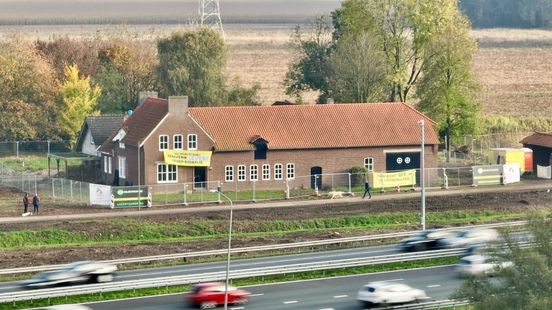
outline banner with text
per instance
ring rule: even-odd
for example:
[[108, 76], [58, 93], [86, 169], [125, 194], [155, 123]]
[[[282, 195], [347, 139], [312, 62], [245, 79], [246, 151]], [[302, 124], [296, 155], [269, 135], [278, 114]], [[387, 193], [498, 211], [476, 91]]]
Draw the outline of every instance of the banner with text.
[[89, 194], [90, 204], [93, 205], [109, 206], [110, 204], [111, 191], [111, 187], [106, 185], [102, 185], [90, 183], [89, 186]]
[[473, 182], [472, 180], [474, 186], [485, 185], [497, 185], [502, 183], [502, 171], [503, 173], [502, 165], [484, 165], [480, 166], [473, 166], [472, 168]]
[[113, 208], [144, 207], [151, 207], [152, 200], [151, 193], [148, 186], [128, 186], [126, 187], [112, 187], [111, 198], [111, 202], [110, 207]]
[[180, 166], [202, 167], [206, 167], [210, 166], [212, 151], [200, 151], [178, 150], [164, 150], [164, 159], [165, 163]]
[[408, 170], [396, 172], [382, 173], [373, 173], [373, 183], [372, 188], [384, 188], [402, 186], [414, 186], [416, 183], [416, 170]]

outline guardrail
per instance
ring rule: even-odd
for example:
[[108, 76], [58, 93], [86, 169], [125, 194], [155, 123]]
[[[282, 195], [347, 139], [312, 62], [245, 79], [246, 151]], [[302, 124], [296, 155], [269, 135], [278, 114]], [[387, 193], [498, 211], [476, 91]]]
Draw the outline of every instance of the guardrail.
[[440, 309], [444, 308], [465, 306], [471, 303], [467, 300], [452, 300], [446, 299], [448, 300], [438, 300], [427, 302], [414, 303], [410, 304], [390, 306], [386, 307], [380, 307], [374, 308], [374, 310], [393, 309], [399, 309], [403, 310], [412, 309], [420, 310], [431, 309]]
[[[200, 282], [221, 281], [225, 279], [226, 275], [225, 271], [215, 272], [157, 278], [106, 283], [42, 289], [34, 290], [31, 294], [27, 291], [21, 291], [5, 293], [0, 294], [0, 303], [6, 303], [27, 300], [33, 300], [57, 297], [62, 297], [86, 294], [91, 294], [145, 288], [163, 287], [175, 285], [191, 284]], [[325, 261], [320, 262], [253, 268], [237, 270], [231, 270], [229, 274], [229, 278], [234, 279], [238, 279], [281, 274], [289, 274], [301, 272], [315, 271], [373, 265], [385, 263], [391, 263], [456, 256], [462, 253], [462, 249], [448, 249], [428, 252], [412, 253], [404, 253], [372, 257]]]
[[[373, 235], [350, 237], [344, 238], [309, 241], [293, 243], [280, 244], [250, 247], [234, 248], [230, 249], [232, 254], [277, 250], [306, 247], [311, 247], [343, 243], [362, 242], [385, 239], [402, 238], [410, 236], [421, 231], [413, 231]], [[222, 249], [218, 250], [202, 251], [195, 252], [168, 254], [143, 257], [127, 258], [111, 260], [105, 260], [101, 262], [115, 264], [120, 264], [137, 263], [166, 260], [171, 260], [187, 258], [221, 255], [227, 254], [227, 249]], [[0, 275], [38, 272], [57, 269], [61, 268], [66, 265], [45, 265], [39, 266], [13, 268], [0, 270]], [[513, 222], [499, 223], [464, 226], [460, 229], [476, 228], [495, 228], [526, 225], [527, 221], [515, 221]], [[459, 226], [455, 228], [450, 228], [436, 229], [444, 231], [458, 230]]]

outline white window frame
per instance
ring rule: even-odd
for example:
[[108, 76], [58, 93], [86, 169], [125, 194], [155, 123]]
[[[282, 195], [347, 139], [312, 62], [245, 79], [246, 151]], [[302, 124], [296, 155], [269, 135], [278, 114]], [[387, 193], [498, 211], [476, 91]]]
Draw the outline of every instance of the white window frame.
[[103, 168], [104, 173], [107, 173], [108, 169], [108, 156], [104, 156], [103, 158], [103, 162], [104, 170]]
[[363, 159], [364, 166], [368, 172], [373, 172], [374, 170], [374, 158], [372, 157], [367, 157]]
[[188, 134], [187, 139], [187, 149], [190, 150], [197, 150], [198, 148], [198, 138], [196, 134]]
[[258, 181], [258, 165], [254, 164], [255, 165], [250, 165], [250, 180], [253, 181]]
[[262, 167], [262, 180], [270, 180], [270, 167], [272, 167], [268, 164], [263, 164]]
[[283, 178], [283, 164], [278, 163], [274, 165], [274, 180], [282, 180]]
[[169, 136], [167, 135], [160, 135], [159, 138], [159, 150], [161, 151], [168, 150], [169, 148]]
[[290, 163], [286, 164], [286, 179], [295, 179], [295, 164], [293, 163]]
[[126, 180], [126, 157], [119, 156], [118, 159], [119, 177], [121, 178], [125, 178]]
[[234, 167], [230, 165], [226, 165], [228, 166], [225, 166], [225, 182], [233, 182], [234, 180]]
[[[157, 183], [177, 183], [178, 181], [178, 167], [175, 165], [168, 164], [164, 163], [157, 163], [156, 171], [157, 179]], [[164, 168], [161, 172], [160, 169], [162, 167]]]
[[[183, 135], [181, 134], [175, 134], [177, 135], [173, 135], [173, 149], [176, 150], [183, 150]], [[177, 141], [177, 138], [179, 138], [179, 141]], [[179, 147], [178, 145], [179, 143]]]
[[244, 165], [238, 165], [237, 168], [237, 180], [238, 182], [242, 182], [246, 181], [246, 166]]
[[108, 174], [112, 174], [112, 158], [111, 156], [107, 156], [108, 160]]
[[125, 149], [125, 144], [123, 142], [119, 142], [119, 148], [121, 149]]

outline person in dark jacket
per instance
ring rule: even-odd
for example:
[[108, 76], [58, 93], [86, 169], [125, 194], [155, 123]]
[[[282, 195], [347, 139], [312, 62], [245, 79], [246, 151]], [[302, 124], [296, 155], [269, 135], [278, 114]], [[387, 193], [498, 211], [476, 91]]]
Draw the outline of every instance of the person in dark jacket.
[[39, 210], [40, 196], [39, 198], [38, 194], [35, 194], [33, 198], [33, 214], [38, 214]]
[[29, 193], [25, 193], [23, 199], [23, 212], [24, 214], [28, 212], [29, 201], [28, 194]]
[[368, 180], [366, 180], [364, 186], [364, 194], [362, 198], [363, 199], [365, 198], [368, 193], [369, 199], [371, 199], [371, 191], [370, 193], [371, 188]]

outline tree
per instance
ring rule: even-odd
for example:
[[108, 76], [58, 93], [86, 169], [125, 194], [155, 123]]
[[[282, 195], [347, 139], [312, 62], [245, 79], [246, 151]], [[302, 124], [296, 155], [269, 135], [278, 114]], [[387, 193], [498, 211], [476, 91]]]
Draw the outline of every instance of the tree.
[[[48, 61], [37, 52], [32, 44], [21, 35], [17, 33], [12, 33], [7, 36], [4, 41], [0, 42], [0, 94], [1, 92], [0, 102], [3, 108], [0, 120], [0, 128], [4, 128], [2, 136], [7, 140], [53, 139], [57, 138], [57, 124], [55, 120], [57, 114], [54, 103], [57, 89], [57, 84], [54, 73]], [[24, 123], [28, 130], [21, 128], [6, 129], [12, 126]], [[13, 113], [6, 112], [11, 110]]]
[[329, 65], [328, 60], [332, 47], [331, 33], [330, 26], [327, 22], [325, 16], [320, 16], [315, 19], [312, 33], [305, 38], [300, 27], [296, 27], [293, 38], [293, 43], [298, 57], [290, 66], [286, 75], [284, 82], [286, 86], [286, 94], [296, 96], [300, 102], [301, 93], [305, 91], [316, 90], [321, 92], [318, 102], [324, 102], [328, 95], [328, 87]]
[[60, 95], [62, 102], [61, 106], [60, 119], [61, 126], [70, 141], [74, 141], [78, 134], [82, 124], [85, 118], [90, 115], [97, 115], [97, 100], [102, 90], [96, 86], [92, 86], [90, 82], [90, 77], [86, 77], [80, 78], [78, 69], [76, 65], [71, 65], [66, 68], [65, 73], [65, 79], [60, 88]]
[[470, 29], [469, 23], [462, 15], [452, 13], [447, 16], [455, 16], [458, 20], [448, 24], [440, 33], [434, 34], [427, 44], [424, 74], [417, 86], [416, 94], [419, 99], [418, 108], [438, 123], [438, 129], [441, 137], [446, 137], [447, 149], [450, 149], [451, 140], [476, 131], [476, 119], [479, 107], [475, 100], [480, 87], [471, 74], [472, 57], [477, 47], [475, 41], [467, 35]]
[[549, 211], [543, 211], [531, 215], [528, 223], [527, 230], [530, 234], [531, 245], [523, 246], [509, 233], [504, 234], [505, 245], [496, 247], [490, 251], [490, 255], [505, 261], [513, 262], [513, 267], [500, 270], [495, 280], [479, 277], [469, 277], [452, 297], [460, 299], [469, 299], [474, 305], [475, 309], [495, 310], [520, 309], [534, 310], [547, 309], [552, 309], [552, 227], [551, 223], [552, 215]]
[[160, 39], [157, 44], [159, 59], [158, 75], [164, 96], [179, 95], [187, 95], [191, 106], [204, 106], [217, 105], [225, 102], [226, 96], [225, 78], [223, 73], [226, 65], [227, 50], [223, 40], [218, 33], [210, 29], [202, 28], [196, 31], [176, 32], [171, 34], [169, 38]]
[[369, 33], [364, 33], [356, 37], [347, 35], [339, 40], [335, 49], [329, 58], [329, 64], [330, 72], [327, 92], [329, 97], [334, 98], [337, 102], [348, 103], [346, 102], [364, 103], [384, 100], [383, 94], [385, 87], [385, 60], [372, 37]]
[[101, 47], [99, 51], [100, 69], [98, 73], [93, 77], [93, 81], [102, 88], [102, 93], [98, 101], [99, 108], [102, 113], [120, 113], [129, 109], [135, 109], [138, 100], [139, 92], [142, 91], [157, 89], [158, 85], [157, 78], [155, 71], [158, 65], [158, 61], [155, 49], [150, 45], [143, 42], [138, 42], [123, 38], [121, 39], [113, 39], [108, 43]]

